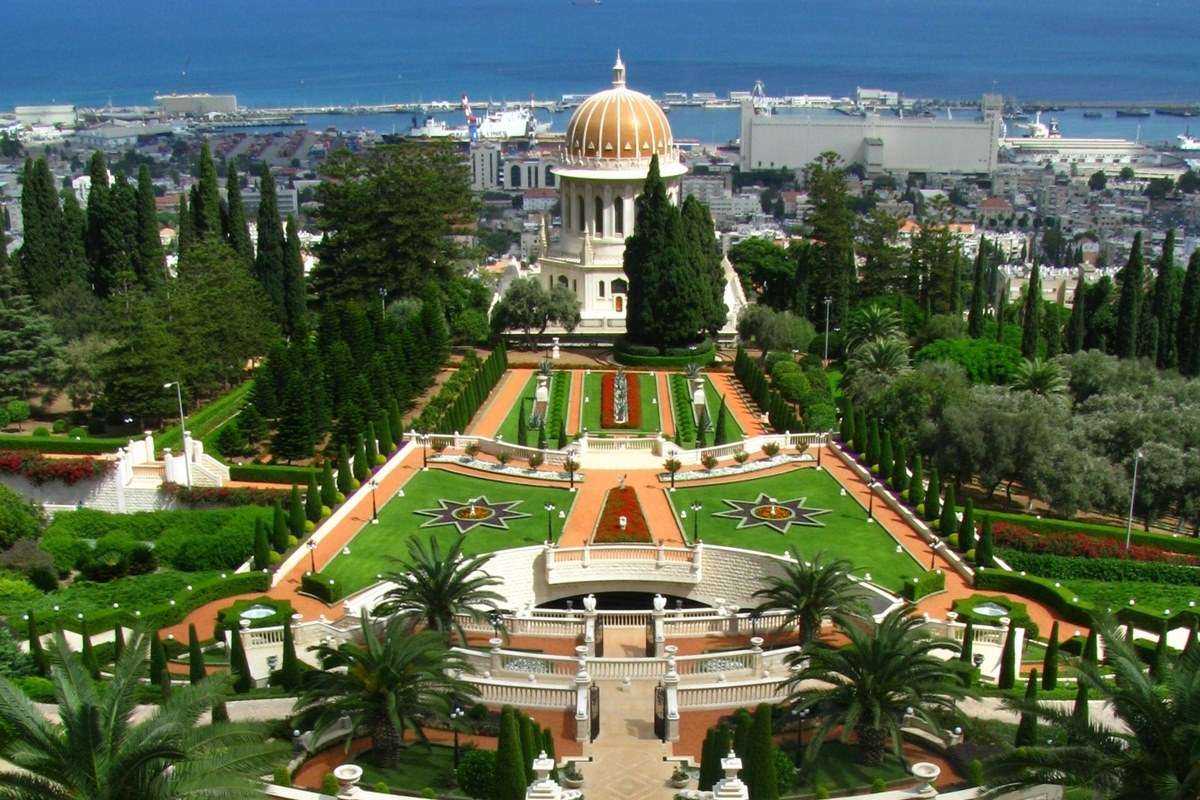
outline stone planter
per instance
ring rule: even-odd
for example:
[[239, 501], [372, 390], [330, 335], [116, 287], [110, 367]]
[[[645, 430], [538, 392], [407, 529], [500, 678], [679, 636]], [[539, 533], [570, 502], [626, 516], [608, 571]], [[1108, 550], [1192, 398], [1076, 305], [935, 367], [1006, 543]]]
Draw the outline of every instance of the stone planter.
[[577, 789], [582, 787], [584, 782], [582, 776], [576, 778], [572, 778], [564, 771], [559, 774], [561, 783], [564, 787], [572, 789]]
[[680, 778], [677, 778], [673, 775], [670, 781], [670, 785], [674, 788], [681, 789], [686, 788], [690, 782], [690, 776], [686, 775]]

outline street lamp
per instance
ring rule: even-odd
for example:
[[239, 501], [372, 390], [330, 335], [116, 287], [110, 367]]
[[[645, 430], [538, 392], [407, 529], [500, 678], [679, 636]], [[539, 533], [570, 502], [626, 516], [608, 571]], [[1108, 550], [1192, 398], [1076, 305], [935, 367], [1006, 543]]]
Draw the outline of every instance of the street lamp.
[[190, 471], [190, 460], [186, 445], [186, 426], [184, 413], [182, 404], [181, 385], [179, 380], [163, 383], [163, 389], [176, 388], [180, 423], [181, 440], [183, 443], [183, 451], [185, 463], [185, 474], [186, 484], [189, 488], [192, 485]]
[[879, 485], [879, 481], [873, 481], [868, 484], [869, 496], [869, 500], [868, 521], [874, 521], [873, 512], [873, 508], [876, 489]]
[[1132, 518], [1134, 510], [1137, 484], [1138, 469], [1140, 461], [1143, 457], [1143, 451], [1140, 449], [1135, 452], [1130, 502], [1127, 523], [1125, 549], [1128, 553], [1131, 543], [1131, 536]]
[[387, 289], [383, 287], [379, 287], [378, 291], [381, 301], [381, 311], [386, 313], [386, 305]]
[[797, 716], [797, 739], [796, 762], [797, 768], [801, 765], [803, 760], [804, 746], [803, 736], [804, 732], [804, 724], [811, 710], [806, 708], [804, 709], [793, 709], [792, 713]]
[[378, 524], [379, 522], [375, 491], [379, 484], [379, 480], [373, 477], [368, 481], [371, 489], [372, 509], [372, 515], [371, 524]]
[[422, 470], [428, 470], [427, 459], [427, 452], [429, 441], [429, 435], [423, 432], [420, 436], [422, 447], [422, 461], [423, 463]]
[[450, 713], [451, 725], [454, 737], [453, 744], [453, 764], [456, 770], [459, 763], [459, 734], [458, 721], [465, 716], [465, 712], [461, 706], [456, 705]]
[[693, 545], [698, 541], [698, 530], [699, 512], [702, 508], [702, 504], [698, 501], [694, 501], [689, 506], [693, 514]]
[[830, 318], [830, 312], [832, 300], [832, 296], [826, 295], [824, 299], [825, 309], [825, 324], [824, 347], [824, 356], [823, 361], [827, 363], [828, 361], [829, 338]]
[[552, 523], [552, 515], [555, 509], [554, 503], [546, 502], [544, 508], [547, 514], [547, 541], [553, 542]]
[[310, 572], [315, 575], [317, 571], [315, 563], [315, 555], [316, 543], [310, 538], [305, 542], [310, 554]]
[[573, 448], [569, 448], [566, 453], [567, 459], [566, 465], [569, 471], [570, 489], [573, 493], [575, 489], [574, 484], [574, 474], [577, 463], [575, 460], [576, 450]]

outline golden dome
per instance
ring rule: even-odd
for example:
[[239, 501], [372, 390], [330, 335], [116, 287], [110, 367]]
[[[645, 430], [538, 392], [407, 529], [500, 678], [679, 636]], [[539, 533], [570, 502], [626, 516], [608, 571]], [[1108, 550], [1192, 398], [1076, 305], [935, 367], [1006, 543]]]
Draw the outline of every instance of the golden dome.
[[675, 153], [670, 126], [662, 109], [647, 95], [628, 89], [625, 84], [625, 69], [618, 53], [613, 70], [613, 87], [591, 96], [576, 109], [566, 128], [564, 160], [569, 164], [599, 160], [623, 160], [648, 159], [656, 154], [661, 158]]

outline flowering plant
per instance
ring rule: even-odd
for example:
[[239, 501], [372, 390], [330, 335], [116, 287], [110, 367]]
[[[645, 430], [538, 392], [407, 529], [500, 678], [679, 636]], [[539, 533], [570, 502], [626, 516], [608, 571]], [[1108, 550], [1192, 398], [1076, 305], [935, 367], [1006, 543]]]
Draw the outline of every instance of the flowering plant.
[[0, 472], [20, 475], [39, 485], [48, 481], [60, 481], [71, 485], [81, 481], [102, 475], [112, 468], [116, 462], [88, 457], [80, 458], [48, 458], [40, 454], [9, 451], [1, 451], [0, 456]]
[[1039, 533], [1015, 523], [996, 521], [993, 526], [994, 541], [996, 546], [1024, 552], [1093, 559], [1105, 558], [1168, 563], [1193, 566], [1200, 566], [1200, 558], [1172, 552], [1158, 547], [1145, 545], [1131, 545], [1127, 552], [1122, 541], [1079, 533]]
[[[649, 544], [653, 543], [645, 516], [636, 495], [635, 490], [631, 487], [617, 487], [609, 491], [592, 539], [592, 544], [634, 543]], [[623, 530], [620, 525], [620, 517], [625, 517], [626, 524]]]

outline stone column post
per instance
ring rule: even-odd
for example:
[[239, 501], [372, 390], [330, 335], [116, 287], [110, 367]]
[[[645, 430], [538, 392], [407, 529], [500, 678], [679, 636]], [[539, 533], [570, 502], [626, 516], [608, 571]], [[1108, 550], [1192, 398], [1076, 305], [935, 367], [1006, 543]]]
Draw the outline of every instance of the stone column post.
[[[593, 593], [583, 597], [584, 613], [584, 643], [587, 649], [587, 657], [594, 657], [596, 653], [596, 638], [597, 602]], [[586, 560], [587, 552], [586, 547], [583, 554]]]
[[762, 673], [763, 667], [763, 649], [764, 639], [759, 636], [755, 636], [750, 639], [751, 649], [751, 669], [754, 676], [756, 677]]
[[590, 693], [591, 679], [587, 669], [587, 659], [589, 652], [587, 645], [576, 646], [577, 670], [574, 681], [576, 691], [575, 732], [575, 740], [579, 742], [589, 742], [591, 733], [590, 704]]
[[[663, 656], [665, 641], [665, 632], [666, 598], [660, 594], [656, 594], [653, 599], [652, 621], [653, 631], [653, 656], [657, 658]], [[662, 551], [660, 546], [660, 557]]]
[[666, 672], [662, 680], [662, 684], [665, 689], [665, 739], [671, 743], [679, 740], [680, 717], [678, 705], [678, 687], [680, 680], [677, 670], [676, 659], [677, 647], [669, 644], [665, 649], [667, 661]]
[[535, 776], [533, 780], [526, 789], [526, 800], [560, 800], [564, 793], [562, 787], [550, 777], [555, 765], [554, 760], [548, 757], [543, 749], [532, 762], [532, 766]]
[[501, 651], [502, 639], [498, 637], [489, 638], [490, 651], [489, 649], [490, 663], [489, 667], [493, 674], [500, 670], [502, 666], [502, 660]]

